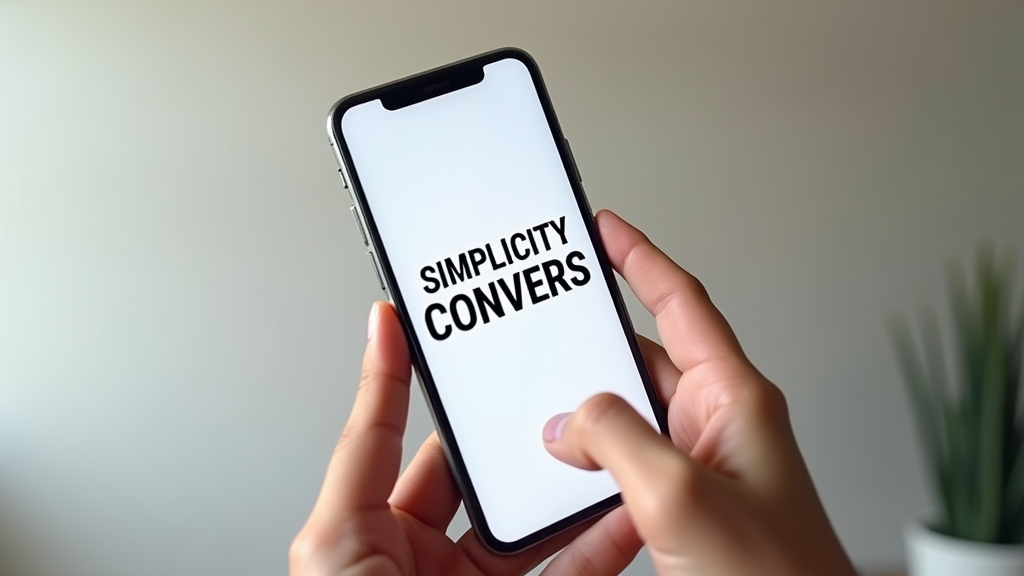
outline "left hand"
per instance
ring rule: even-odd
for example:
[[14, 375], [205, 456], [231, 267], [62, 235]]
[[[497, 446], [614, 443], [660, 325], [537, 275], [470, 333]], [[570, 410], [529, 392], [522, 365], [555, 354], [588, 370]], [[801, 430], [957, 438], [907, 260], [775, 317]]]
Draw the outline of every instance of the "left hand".
[[329, 464], [321, 492], [307, 522], [293, 542], [290, 552], [290, 575], [296, 576], [521, 576], [568, 543], [557, 565], [557, 575], [590, 576], [618, 574], [640, 549], [640, 541], [623, 509], [614, 510], [585, 531], [580, 526], [516, 555], [501, 556], [488, 551], [471, 531], [453, 542], [445, 533], [461, 501], [436, 435], [430, 435], [400, 478], [402, 441], [407, 419], [411, 370], [408, 347], [395, 310], [387, 303], [377, 302], [371, 312], [361, 380], [354, 407]]

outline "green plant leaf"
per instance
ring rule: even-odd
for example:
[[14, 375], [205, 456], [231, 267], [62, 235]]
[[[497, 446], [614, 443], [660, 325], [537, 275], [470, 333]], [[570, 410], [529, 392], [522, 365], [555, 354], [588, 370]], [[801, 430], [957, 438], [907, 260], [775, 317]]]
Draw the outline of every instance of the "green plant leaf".
[[964, 446], [954, 466], [962, 470], [956, 497], [961, 503], [960, 525], [953, 530], [960, 537], [976, 540], [979, 529], [975, 517], [978, 513], [977, 497], [978, 493], [977, 480], [979, 431], [982, 405], [980, 380], [984, 370], [980, 337], [980, 321], [975, 304], [980, 305], [971, 298], [965, 273], [959, 265], [953, 263], [948, 266], [948, 276], [954, 332], [953, 342], [957, 360], [960, 386], [954, 404], [960, 423], [958, 434]]
[[947, 480], [950, 494], [946, 508], [946, 515], [949, 522], [944, 531], [948, 535], [960, 538], [971, 538], [969, 527], [972, 513], [971, 492], [967, 489], [970, 485], [969, 478], [973, 471], [963, 466], [968, 450], [966, 435], [964, 429], [964, 423], [958, 407], [952, 398], [947, 398], [946, 402], [947, 444], [950, 449], [950, 466]]
[[938, 441], [942, 434], [935, 417], [935, 411], [930, 404], [930, 396], [926, 374], [919, 359], [917, 351], [908, 327], [903, 319], [895, 318], [889, 321], [890, 336], [895, 349], [898, 362], [904, 377], [905, 386], [918, 428], [918, 435], [923, 449], [926, 466], [931, 470], [930, 477], [933, 483], [933, 489], [938, 497], [943, 500], [946, 508], [950, 509], [950, 503], [947, 498], [948, 491], [944, 480], [942, 461]]
[[1024, 391], [1024, 299], [1016, 303], [1011, 296], [1015, 280], [1012, 256], [997, 258], [992, 245], [983, 242], [978, 250], [970, 283], [962, 267], [953, 262], [948, 269], [952, 336], [949, 356], [945, 356], [939, 324], [930, 309], [921, 318], [921, 348], [917, 347], [909, 327], [901, 320], [890, 322], [889, 329], [918, 431], [931, 483], [942, 509], [936, 529], [951, 536], [992, 543], [1021, 543], [1024, 539], [1024, 416], [1019, 405]]
[[976, 499], [978, 510], [975, 534], [977, 540], [987, 542], [998, 542], [1002, 517], [1003, 457], [1003, 402], [1005, 390], [1005, 363], [1003, 347], [993, 340], [988, 347], [985, 376], [981, 384], [982, 402], [982, 414], [979, 433], [977, 479], [976, 483], [977, 495]]
[[[1011, 401], [1008, 394], [1006, 410], [1012, 420], [1007, 427], [1013, 446], [1009, 452], [1008, 461], [1011, 465], [1006, 477], [1004, 488], [1007, 502], [1004, 506], [1003, 530], [1002, 541], [1010, 543], [1019, 543], [1024, 541], [1024, 425], [1021, 421], [1021, 413], [1019, 403], [1019, 392], [1024, 361], [1024, 296], [1015, 301], [1006, 303], [1009, 311], [1016, 309], [1017, 313], [1008, 330], [1006, 338], [1006, 352], [1007, 358], [1006, 371], [1007, 387], [1015, 392]], [[1008, 266], [1007, 278], [1008, 288], [1014, 278], [1012, 268]]]
[[1024, 530], [1024, 512], [1024, 447], [1015, 454], [1007, 479], [1005, 489], [1005, 500], [1003, 508], [1005, 512], [1004, 525], [1006, 529], [1005, 540], [1009, 542], [1018, 542]]
[[925, 409], [930, 410], [934, 437], [936, 483], [940, 497], [947, 509], [948, 522], [953, 523], [952, 511], [951, 476], [954, 472], [951, 465], [951, 450], [947, 419], [951, 417], [946, 400], [949, 390], [947, 370], [943, 357], [939, 326], [934, 311], [930, 308], [925, 308], [921, 318], [921, 332], [923, 336], [924, 383], [923, 390]]

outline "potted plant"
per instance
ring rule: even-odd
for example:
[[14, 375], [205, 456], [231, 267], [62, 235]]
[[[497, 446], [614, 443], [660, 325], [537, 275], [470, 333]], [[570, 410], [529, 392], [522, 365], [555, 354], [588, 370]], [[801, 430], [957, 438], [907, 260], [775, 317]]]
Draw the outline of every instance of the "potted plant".
[[951, 301], [951, 341], [946, 348], [935, 315], [927, 309], [922, 317], [917, 341], [906, 321], [898, 318], [889, 326], [918, 430], [928, 476], [938, 505], [933, 515], [909, 521], [904, 533], [910, 576], [1024, 576], [1024, 419], [1019, 406], [1022, 363], [1024, 356], [1024, 304], [1015, 308], [1013, 265], [1010, 259], [998, 260], [991, 246], [978, 251], [972, 287], [962, 266], [950, 265], [949, 282]]

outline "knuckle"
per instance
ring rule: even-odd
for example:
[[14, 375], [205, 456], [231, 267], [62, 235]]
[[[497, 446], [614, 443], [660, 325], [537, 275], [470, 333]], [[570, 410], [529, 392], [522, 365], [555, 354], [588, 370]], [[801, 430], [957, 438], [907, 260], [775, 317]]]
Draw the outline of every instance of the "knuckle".
[[584, 434], [600, 429], [610, 420], [616, 417], [623, 409], [628, 407], [622, 399], [612, 393], [600, 393], [587, 400], [577, 411], [573, 419], [573, 424]]
[[701, 300], [710, 301], [710, 296], [706, 287], [700, 280], [673, 261], [645, 237], [645, 241], [634, 246], [627, 255], [623, 266], [643, 270], [652, 270], [658, 260], [666, 260], [673, 272], [661, 285], [660, 293], [649, 307], [652, 314], [657, 315], [674, 303], [681, 297], [687, 300]]
[[400, 446], [404, 436], [404, 426], [396, 422], [380, 421], [354, 424], [350, 423], [343, 430], [334, 448], [334, 454], [336, 455], [344, 451], [359, 438], [371, 438], [377, 441], [386, 441]]
[[310, 554], [310, 546], [307, 539], [305, 539], [302, 533], [295, 537], [291, 543], [288, 551], [289, 563], [293, 569], [303, 562]]
[[593, 576], [601, 573], [599, 566], [586, 554], [574, 550], [569, 556], [569, 560], [570, 568], [568, 573], [580, 576]]
[[663, 305], [667, 305], [674, 297], [680, 294], [684, 295], [689, 299], [710, 300], [710, 295], [705, 285], [695, 276], [673, 262], [679, 273], [674, 276], [673, 285], [674, 290], [668, 291], [668, 294], [663, 299]]
[[730, 406], [742, 412], [748, 417], [766, 420], [788, 420], [788, 402], [782, 390], [763, 376], [746, 360], [729, 362], [718, 366], [718, 376], [714, 378], [720, 393], [719, 406]]
[[[613, 537], [608, 539], [609, 545], [609, 551], [611, 555], [619, 560], [623, 564], [629, 564], [637, 555], [643, 543], [638, 541], [633, 548], [622, 538]], [[607, 569], [603, 571], [599, 570], [595, 570], [595, 574], [602, 574], [607, 573]]]
[[692, 274], [683, 270], [683, 275], [682, 283], [686, 291], [694, 296], [704, 300], [710, 300], [710, 295], [704, 283]]
[[335, 454], [343, 451], [352, 441], [354, 437], [354, 432], [350, 426], [346, 425], [341, 434], [335, 446], [334, 451]]
[[377, 378], [377, 374], [373, 370], [368, 367], [364, 366], [361, 370], [359, 382], [357, 389], [359, 393], [370, 387]]
[[290, 571], [293, 576], [307, 573], [308, 569], [315, 561], [315, 559], [322, 555], [327, 548], [327, 544], [319, 537], [314, 533], [304, 528], [295, 538], [290, 545], [288, 553]]
[[364, 366], [361, 371], [357, 394], [372, 387], [394, 388], [406, 388], [411, 383], [407, 374], [404, 376], [398, 373], [385, 369]]
[[[339, 525], [325, 526], [311, 519], [292, 542], [288, 550], [289, 572], [292, 576], [310, 576], [330, 573], [353, 574], [380, 574], [382, 570], [370, 568], [372, 566], [379, 568], [383, 555], [380, 547], [364, 537], [366, 529], [359, 518], [347, 518]], [[384, 571], [389, 574], [394, 572]]]
[[775, 422], [788, 421], [788, 402], [781, 389], [771, 382], [764, 380], [758, 385], [750, 387], [746, 394], [746, 405], [752, 417], [760, 421]]
[[646, 235], [638, 231], [640, 239], [629, 248], [622, 260], [622, 268], [624, 269], [636, 266], [645, 267], [648, 258], [645, 252], [655, 247]]

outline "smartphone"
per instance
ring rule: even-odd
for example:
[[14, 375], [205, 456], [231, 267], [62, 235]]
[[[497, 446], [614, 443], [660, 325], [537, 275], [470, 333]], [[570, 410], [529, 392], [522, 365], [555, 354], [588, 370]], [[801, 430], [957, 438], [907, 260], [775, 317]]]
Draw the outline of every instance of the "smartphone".
[[522, 50], [509, 48], [490, 52], [342, 98], [329, 112], [328, 130], [342, 182], [351, 195], [355, 217], [378, 280], [400, 314], [419, 379], [471, 523], [485, 545], [497, 553], [514, 553], [620, 504], [619, 489], [608, 472], [576, 470], [547, 454], [540, 433], [549, 417], [574, 410], [594, 393], [613, 392], [628, 401], [651, 425], [665, 433], [666, 423], [584, 193], [580, 176], [534, 60]]

